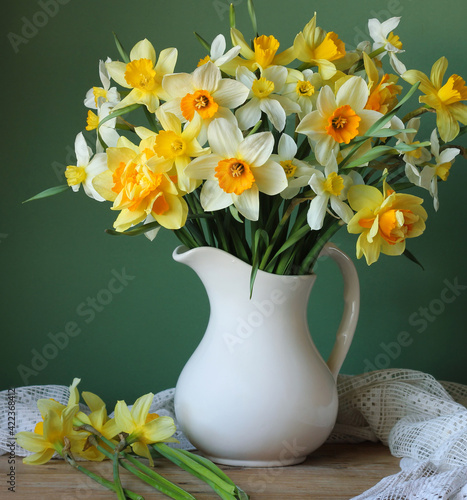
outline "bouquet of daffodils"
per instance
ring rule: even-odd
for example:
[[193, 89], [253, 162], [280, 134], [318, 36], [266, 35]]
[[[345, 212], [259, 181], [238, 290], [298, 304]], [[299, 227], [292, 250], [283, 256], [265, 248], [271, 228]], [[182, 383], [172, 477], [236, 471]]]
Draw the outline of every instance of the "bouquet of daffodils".
[[[252, 265], [252, 277], [258, 269], [277, 274], [309, 274], [323, 246], [341, 226], [346, 226], [349, 233], [359, 235], [356, 244], [357, 258], [364, 256], [369, 265], [378, 260], [380, 254], [413, 256], [406, 249], [406, 239], [422, 235], [427, 217], [422, 198], [401, 191], [415, 186], [429, 191], [438, 210], [438, 180], [445, 181], [457, 155], [467, 156], [464, 148], [450, 143], [467, 129], [467, 85], [458, 74], [445, 78], [448, 62], [444, 56], [434, 63], [429, 77], [417, 70], [407, 70], [401, 61], [402, 43], [394, 32], [401, 18], [368, 21], [371, 39], [349, 52], [337, 34], [318, 27], [316, 14], [295, 37], [293, 45], [282, 51], [275, 36], [258, 35], [252, 1], [247, 1], [255, 36], [250, 44], [236, 27], [233, 5], [230, 14], [232, 48], [227, 50], [224, 35], [217, 36], [210, 45], [200, 35], [196, 36], [209, 53], [191, 73], [176, 73], [177, 49], [167, 47], [158, 53], [147, 38], [137, 43], [128, 54], [116, 37], [121, 61], [105, 60], [98, 65], [102, 86], [91, 88], [84, 99], [89, 110], [86, 130], [95, 134], [92, 149], [81, 132], [75, 142], [77, 164], [66, 168], [67, 184], [46, 190], [35, 198], [82, 186], [87, 195], [97, 201], [110, 201], [118, 216], [110, 233], [124, 235], [146, 234], [152, 240], [161, 227], [172, 230], [186, 247], [216, 246]], [[436, 114], [436, 127], [427, 141], [417, 137], [422, 115]], [[140, 107], [147, 119], [146, 126], [130, 123], [128, 115]], [[417, 91], [420, 105], [398, 117], [401, 108]], [[407, 94], [402, 94], [401, 78], [410, 84]], [[388, 60], [392, 69], [387, 74], [382, 65]]]
[[[66, 406], [52, 399], [38, 399], [37, 405], [42, 417], [41, 421], [37, 423], [33, 432], [18, 432], [15, 437], [20, 446], [33, 453], [22, 460], [25, 464], [40, 465], [45, 464], [56, 454], [60, 456], [70, 465], [104, 487], [115, 493], [118, 499], [145, 500], [142, 496], [122, 486], [119, 470], [121, 466], [142, 481], [175, 500], [197, 500], [190, 493], [163, 477], [154, 470], [154, 458], [165, 458], [208, 484], [219, 497], [228, 500], [248, 500], [249, 496], [233, 483], [227, 475], [208, 459], [184, 450], [168, 447], [165, 442], [179, 442], [172, 437], [176, 430], [173, 419], [167, 416], [161, 416], [149, 412], [154, 396], [150, 393], [138, 398], [130, 410], [124, 401], [117, 401], [113, 418], [109, 418], [105, 404], [99, 396], [89, 392], [82, 392], [82, 396], [88, 407], [89, 412], [80, 411], [80, 395], [77, 387], [81, 379], [75, 378], [70, 388], [70, 395]], [[88, 461], [100, 462], [109, 458], [113, 463], [113, 482], [86, 468], [82, 463]], [[136, 456], [147, 458], [151, 467], [137, 459]]]

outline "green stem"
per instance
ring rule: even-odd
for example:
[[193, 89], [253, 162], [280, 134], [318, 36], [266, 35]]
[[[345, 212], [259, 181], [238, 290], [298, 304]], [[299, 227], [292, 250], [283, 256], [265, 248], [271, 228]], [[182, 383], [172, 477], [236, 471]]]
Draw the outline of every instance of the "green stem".
[[[151, 469], [146, 466], [130, 455], [120, 451], [120, 457], [121, 457], [129, 461], [133, 466], [119, 459], [120, 465], [140, 479], [175, 500], [197, 500], [193, 496], [178, 486], [161, 476]], [[93, 435], [90, 438], [90, 442], [102, 453], [108, 458], [112, 459], [114, 455], [98, 444], [97, 438]], [[102, 436], [98, 436], [104, 443], [109, 444], [109, 441]]]
[[230, 481], [228, 482], [206, 467], [180, 451], [169, 447], [164, 443], [156, 443], [151, 446], [158, 452], [178, 466], [207, 483], [220, 497], [226, 500], [235, 500], [235, 485]]
[[299, 270], [299, 274], [309, 274], [314, 263], [318, 257], [323, 247], [340, 228], [341, 227], [340, 220], [335, 221], [331, 222], [330, 226], [326, 229], [313, 246], [311, 250], [303, 261], [301, 265]]

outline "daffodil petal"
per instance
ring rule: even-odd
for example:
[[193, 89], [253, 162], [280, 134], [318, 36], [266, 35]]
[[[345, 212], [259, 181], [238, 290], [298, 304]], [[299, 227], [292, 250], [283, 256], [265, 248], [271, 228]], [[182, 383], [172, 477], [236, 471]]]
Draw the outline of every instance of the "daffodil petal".
[[373, 186], [361, 185], [354, 185], [349, 189], [347, 197], [350, 205], [354, 211], [358, 212], [365, 209], [374, 209], [381, 205], [383, 201], [383, 196], [381, 192], [377, 188]]
[[433, 84], [435, 88], [439, 89], [443, 86], [442, 82], [448, 66], [447, 58], [443, 56], [434, 63], [431, 70], [430, 79]]
[[115, 421], [116, 425], [120, 430], [120, 432], [126, 432], [130, 434], [136, 426], [136, 424], [131, 413], [128, 407], [124, 401], [118, 401], [115, 407]]
[[284, 133], [280, 137], [278, 145], [278, 153], [279, 157], [283, 160], [292, 160], [297, 152], [297, 145], [293, 139], [293, 138], [288, 135]]
[[248, 102], [244, 105], [236, 110], [235, 115], [238, 121], [239, 127], [244, 130], [250, 129], [260, 120], [261, 116], [260, 102], [257, 98], [253, 98]]
[[208, 129], [208, 137], [209, 143], [213, 152], [214, 153], [224, 158], [234, 158], [236, 157], [239, 144], [243, 141], [243, 135], [238, 127], [227, 120], [222, 118], [213, 120]]
[[152, 212], [154, 219], [164, 227], [173, 230], [179, 229], [185, 225], [188, 213], [188, 207], [184, 199], [179, 196], [168, 193], [165, 193], [164, 198], [168, 205], [167, 211], [162, 214], [157, 214]]
[[152, 61], [153, 65], [155, 64], [156, 60], [156, 55], [155, 50], [152, 44], [147, 39], [143, 39], [136, 44], [135, 45], [130, 52], [130, 60], [148, 59]]
[[203, 208], [206, 211], [214, 211], [219, 210], [225, 208], [229, 206], [233, 203], [231, 195], [222, 190], [219, 185], [217, 181], [207, 180], [203, 185], [200, 196], [200, 200]]
[[307, 214], [307, 220], [308, 224], [312, 230], [318, 230], [322, 228], [328, 202], [329, 198], [327, 195], [318, 195], [311, 200], [309, 208]]
[[200, 89], [208, 91], [211, 94], [217, 90], [219, 82], [221, 79], [221, 73], [219, 69], [216, 65], [209, 61], [205, 64], [204, 64], [195, 70], [193, 74], [193, 83], [196, 89]]
[[195, 89], [193, 85], [193, 78], [191, 74], [185, 73], [179, 73], [175, 74], [171, 74], [164, 76], [162, 83], [164, 90], [169, 94], [171, 98], [184, 98], [187, 94], [192, 93]]
[[212, 155], [207, 155], [196, 158], [189, 163], [185, 170], [185, 174], [189, 177], [200, 180], [202, 179], [215, 180], [215, 169], [220, 161], [222, 161], [222, 157], [218, 155], [210, 154]]
[[265, 112], [271, 122], [276, 129], [276, 130], [281, 131], [284, 129], [286, 122], [286, 113], [284, 109], [278, 101], [274, 99], [270, 98], [266, 98], [259, 101], [259, 107], [261, 111]]
[[261, 166], [269, 159], [274, 147], [274, 136], [269, 132], [260, 132], [247, 137], [238, 145], [238, 153], [241, 159], [245, 160], [250, 166]]
[[43, 452], [44, 448], [49, 446], [49, 444], [42, 435], [31, 432], [23, 431], [16, 434], [15, 438], [18, 445], [28, 451], [35, 452]]
[[441, 139], [445, 142], [449, 142], [453, 140], [459, 133], [460, 128], [458, 122], [445, 106], [437, 110], [437, 125]]
[[172, 418], [167, 416], [161, 416], [151, 421], [144, 426], [144, 439], [147, 444], [162, 442], [171, 437], [176, 431], [176, 427]]
[[31, 465], [41, 465], [46, 463], [52, 458], [55, 453], [55, 449], [46, 449], [42, 451], [33, 455], [28, 456], [23, 459], [23, 463]]
[[219, 106], [234, 109], [243, 104], [247, 98], [249, 93], [249, 89], [245, 85], [238, 81], [231, 79], [223, 79], [219, 81], [217, 89], [214, 94], [215, 101]]
[[128, 83], [125, 78], [126, 67], [127, 65], [125, 63], [117, 61], [114, 61], [106, 63], [106, 68], [111, 78], [121, 86], [125, 88], [132, 88]]
[[178, 50], [175, 48], [166, 48], [161, 51], [157, 62], [155, 66], [156, 74], [162, 75], [173, 74], [176, 63], [178, 55]]
[[354, 76], [345, 81], [345, 82], [339, 89], [336, 96], [336, 102], [337, 106], [349, 105], [354, 111], [358, 112], [364, 108], [368, 100], [369, 94], [367, 85], [361, 77], [356, 77]]
[[283, 191], [288, 185], [287, 179], [283, 168], [278, 163], [268, 160], [261, 167], [253, 169], [253, 174], [259, 191], [271, 196], [273, 196]]
[[250, 189], [246, 190], [240, 195], [232, 194], [232, 198], [235, 206], [242, 215], [248, 219], [254, 221], [258, 220], [259, 216], [259, 191], [257, 186], [255, 183]]

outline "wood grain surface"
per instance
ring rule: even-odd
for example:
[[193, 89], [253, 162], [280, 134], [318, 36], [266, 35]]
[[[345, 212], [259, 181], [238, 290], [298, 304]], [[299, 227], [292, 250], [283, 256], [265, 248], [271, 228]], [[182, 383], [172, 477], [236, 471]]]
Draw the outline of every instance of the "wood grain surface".
[[[399, 472], [399, 459], [391, 456], [388, 448], [380, 444], [370, 443], [352, 444], [326, 444], [314, 453], [302, 464], [288, 467], [270, 468], [254, 468], [222, 467], [231, 478], [250, 495], [251, 500], [292, 500], [296, 499], [331, 500], [347, 500], [363, 492], [373, 486], [384, 477]], [[107, 490], [60, 460], [54, 460], [42, 466], [24, 465], [20, 457], [16, 457], [15, 470], [15, 493], [8, 491], [8, 474], [10, 467], [5, 456], [0, 457], [0, 499], [11, 500], [60, 500], [109, 499], [116, 498], [115, 494]], [[172, 465], [167, 460], [156, 461], [157, 471], [165, 477], [181, 486], [199, 500], [219, 498], [207, 485], [184, 471]], [[122, 485], [140, 494], [146, 499], [162, 499], [167, 497], [143, 483], [122, 469]], [[99, 463], [82, 463], [91, 470], [112, 479], [112, 467], [109, 462]]]

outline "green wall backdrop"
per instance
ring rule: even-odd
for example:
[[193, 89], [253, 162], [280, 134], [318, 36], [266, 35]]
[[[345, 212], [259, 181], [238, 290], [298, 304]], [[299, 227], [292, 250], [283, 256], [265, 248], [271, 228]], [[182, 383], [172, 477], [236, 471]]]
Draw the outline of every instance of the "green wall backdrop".
[[[219, 32], [228, 35], [228, 0], [134, 0], [48, 0], [8, 3], [1, 20], [3, 66], [1, 115], [2, 131], [0, 253], [2, 271], [0, 388], [37, 384], [70, 384], [74, 376], [82, 378], [81, 388], [98, 393], [110, 403], [122, 398], [130, 402], [143, 393], [173, 387], [183, 366], [202, 337], [208, 318], [208, 302], [202, 285], [191, 270], [172, 261], [171, 254], [178, 241], [169, 231], [161, 232], [153, 243], [144, 238], [112, 237], [104, 233], [117, 215], [106, 205], [92, 201], [81, 193], [67, 192], [59, 196], [22, 205], [22, 201], [44, 189], [64, 182], [60, 174], [72, 160], [75, 135], [85, 127], [84, 95], [92, 85], [99, 85], [98, 60], [118, 57], [111, 31], [115, 31], [128, 49], [146, 36], [158, 50], [175, 45], [180, 51], [176, 71], [191, 71], [205, 52], [192, 35], [195, 30], [211, 41]], [[429, 195], [425, 199], [429, 216], [425, 236], [409, 241], [409, 248], [424, 265], [425, 271], [404, 258], [383, 257], [371, 267], [355, 258], [355, 237], [341, 230], [333, 241], [353, 257], [360, 275], [362, 296], [361, 315], [354, 343], [342, 371], [353, 375], [373, 368], [402, 367], [428, 372], [440, 379], [467, 383], [465, 354], [467, 327], [466, 210], [467, 162], [461, 159], [456, 162], [447, 183], [440, 186], [440, 212], [434, 213]], [[463, 0], [361, 0], [355, 3], [342, 0], [256, 0], [259, 33], [275, 35], [285, 48], [317, 10], [319, 26], [337, 33], [350, 47], [367, 38], [367, 18], [403, 16], [397, 31], [407, 51], [400, 57], [407, 67], [429, 72], [434, 61], [445, 54], [450, 62], [448, 72], [467, 77], [467, 7]], [[309, 316], [313, 338], [325, 357], [330, 351], [340, 312], [341, 282], [331, 261], [318, 264], [319, 277], [310, 302]], [[42, 352], [54, 337], [62, 347], [33, 374], [23, 375], [37, 352]], [[237, 24], [247, 37], [252, 35], [245, 0], [236, 0]], [[111, 302], [90, 313], [86, 301], [98, 297]], [[103, 292], [117, 274], [123, 284], [118, 293]], [[423, 131], [427, 137], [435, 125], [431, 115]], [[453, 286], [456, 292], [443, 293], [444, 288]]]

